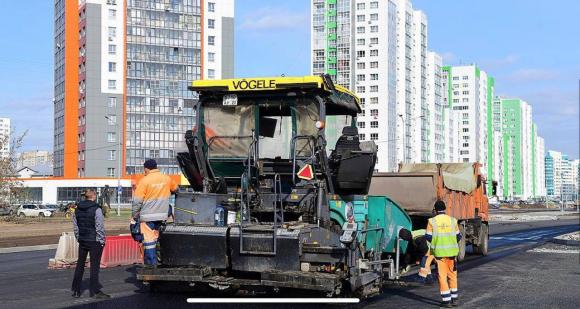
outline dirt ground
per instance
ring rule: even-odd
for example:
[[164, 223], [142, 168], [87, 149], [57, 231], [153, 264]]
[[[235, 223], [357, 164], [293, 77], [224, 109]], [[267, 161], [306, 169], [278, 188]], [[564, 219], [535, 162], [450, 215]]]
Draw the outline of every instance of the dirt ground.
[[[64, 218], [15, 218], [11, 219], [3, 218], [0, 221], [0, 248], [50, 244], [57, 244], [60, 235], [64, 232], [72, 232], [73, 228], [72, 221]], [[127, 218], [105, 218], [105, 227], [107, 235], [116, 235], [129, 233], [129, 223]]]

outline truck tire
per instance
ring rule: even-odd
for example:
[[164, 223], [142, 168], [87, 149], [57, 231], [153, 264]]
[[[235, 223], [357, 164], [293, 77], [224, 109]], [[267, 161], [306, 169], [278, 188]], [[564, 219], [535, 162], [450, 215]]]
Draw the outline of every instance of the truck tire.
[[463, 225], [459, 225], [459, 229], [462, 237], [461, 236], [461, 240], [458, 243], [459, 248], [459, 252], [457, 258], [458, 262], [460, 262], [464, 260], [465, 259], [466, 251], [466, 240], [465, 229]]
[[481, 226], [479, 238], [479, 244], [477, 245], [473, 244], [473, 252], [477, 254], [479, 254], [485, 256], [488, 254], [488, 248], [489, 232], [489, 228], [487, 224], [482, 224]]

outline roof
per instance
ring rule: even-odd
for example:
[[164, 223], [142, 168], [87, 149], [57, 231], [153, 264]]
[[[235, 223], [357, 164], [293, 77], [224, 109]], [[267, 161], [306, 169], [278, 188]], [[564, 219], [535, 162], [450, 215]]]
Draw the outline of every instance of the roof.
[[267, 77], [247, 78], [233, 79], [211, 80], [199, 80], [193, 81], [190, 90], [196, 91], [202, 94], [207, 93], [217, 93], [232, 92], [236, 93], [255, 92], [290, 91], [295, 89], [304, 90], [321, 90], [329, 94], [330, 102], [341, 106], [354, 105], [352, 107], [360, 112], [360, 100], [356, 95], [346, 88], [339, 85], [334, 85], [328, 76], [320, 75], [322, 76], [284, 77]]

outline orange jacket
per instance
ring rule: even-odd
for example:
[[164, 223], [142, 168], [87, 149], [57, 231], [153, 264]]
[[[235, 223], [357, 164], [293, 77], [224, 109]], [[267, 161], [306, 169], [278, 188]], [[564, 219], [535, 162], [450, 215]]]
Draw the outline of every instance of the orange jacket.
[[169, 200], [171, 193], [177, 190], [177, 184], [168, 176], [161, 173], [157, 168], [149, 172], [149, 174], [142, 178], [139, 182], [133, 196], [132, 213], [132, 217], [136, 219], [138, 216], [141, 222], [158, 221], [163, 221], [167, 219], [169, 210]]

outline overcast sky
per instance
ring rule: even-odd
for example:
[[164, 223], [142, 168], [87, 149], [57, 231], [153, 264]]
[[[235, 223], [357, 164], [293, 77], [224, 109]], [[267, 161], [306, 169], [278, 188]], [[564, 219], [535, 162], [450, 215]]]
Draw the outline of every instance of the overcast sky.
[[[425, 12], [429, 23], [429, 49], [441, 53], [446, 64], [476, 64], [496, 79], [496, 95], [522, 98], [532, 105], [534, 117], [539, 133], [546, 141], [546, 149], [558, 150], [578, 159], [579, 134], [580, 24], [580, 1], [570, 0], [539, 1], [519, 0], [504, 1], [414, 0], [412, 6]], [[53, 78], [53, 0], [32, 0], [24, 7], [17, 1], [0, 1], [0, 34], [3, 40], [0, 56], [0, 117], [10, 117], [17, 132], [29, 130], [24, 149], [52, 149], [53, 118], [52, 114]], [[235, 69], [237, 77], [289, 75], [305, 75], [310, 73], [310, 37], [310, 0], [236, 0]]]

